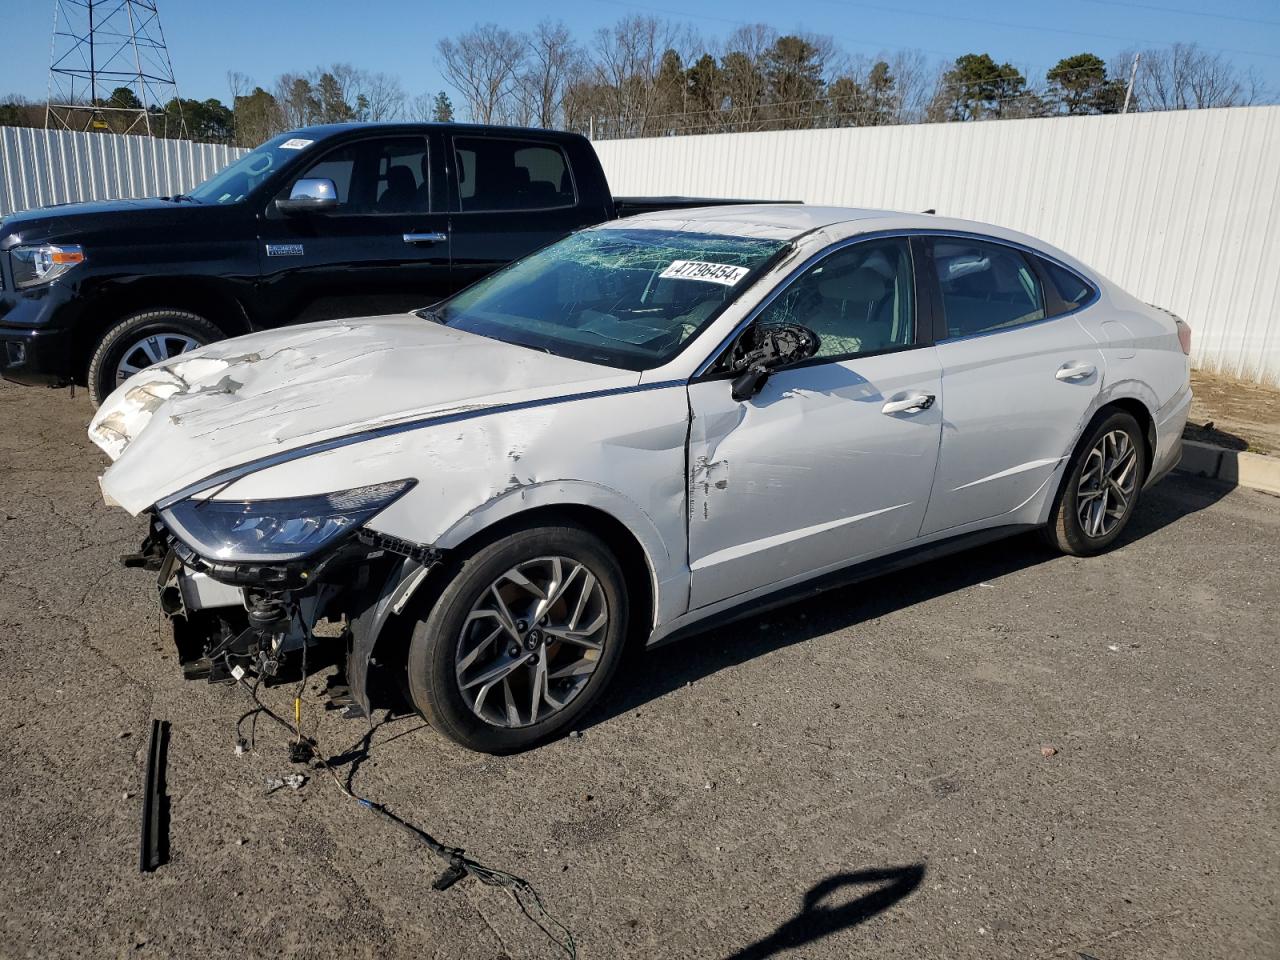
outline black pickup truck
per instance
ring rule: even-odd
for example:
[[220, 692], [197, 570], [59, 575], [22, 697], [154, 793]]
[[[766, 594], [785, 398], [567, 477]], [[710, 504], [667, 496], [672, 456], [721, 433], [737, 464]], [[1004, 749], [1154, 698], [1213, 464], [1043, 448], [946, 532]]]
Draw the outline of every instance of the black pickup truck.
[[589, 141], [577, 135], [554, 131], [455, 124], [344, 124], [305, 128], [275, 137], [185, 195], [149, 199], [79, 203], [28, 211], [0, 221], [0, 376], [23, 384], [86, 384], [95, 404], [138, 369], [215, 339], [294, 322], [393, 312], [429, 305], [516, 259], [581, 227], [645, 211], [741, 201], [683, 198], [615, 199]]

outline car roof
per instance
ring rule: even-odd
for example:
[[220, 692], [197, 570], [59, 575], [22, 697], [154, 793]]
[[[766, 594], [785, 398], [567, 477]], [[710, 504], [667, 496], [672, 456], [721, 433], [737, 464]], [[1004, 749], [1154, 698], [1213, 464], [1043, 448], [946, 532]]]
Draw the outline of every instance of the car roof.
[[1040, 239], [995, 224], [925, 213], [913, 213], [881, 209], [809, 205], [795, 203], [723, 205], [651, 212], [605, 223], [594, 229], [618, 229], [635, 228], [672, 230], [791, 241], [823, 229], [827, 242], [847, 236], [880, 231], [921, 231], [983, 236], [1014, 243], [1063, 262], [1097, 282], [1100, 278], [1073, 257]]
[[507, 134], [534, 135], [562, 140], [584, 139], [580, 134], [543, 128], [467, 123], [451, 121], [353, 121], [305, 126], [289, 131], [285, 136], [302, 137], [318, 140], [348, 133], [388, 133], [405, 132], [422, 133], [432, 130], [445, 130], [456, 133], [500, 135]]

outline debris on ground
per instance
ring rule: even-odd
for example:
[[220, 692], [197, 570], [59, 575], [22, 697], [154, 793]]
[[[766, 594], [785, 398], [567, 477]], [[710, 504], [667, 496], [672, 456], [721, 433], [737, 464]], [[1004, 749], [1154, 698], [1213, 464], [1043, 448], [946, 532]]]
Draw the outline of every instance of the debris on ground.
[[1041, 747], [1041, 753], [1043, 757], [1048, 758], [1056, 755], [1059, 751], [1054, 747], [1050, 745], [1045, 745]]
[[268, 795], [287, 786], [294, 790], [300, 789], [307, 781], [307, 776], [300, 773], [296, 773], [281, 777], [267, 777], [265, 781], [266, 793]]

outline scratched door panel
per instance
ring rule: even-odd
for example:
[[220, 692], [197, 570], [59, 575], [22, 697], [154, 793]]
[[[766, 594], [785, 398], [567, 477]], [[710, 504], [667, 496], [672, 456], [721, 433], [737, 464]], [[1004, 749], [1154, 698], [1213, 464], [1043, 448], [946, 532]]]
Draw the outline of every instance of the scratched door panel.
[[[926, 509], [936, 461], [942, 418], [939, 366], [932, 346], [892, 353], [777, 371], [757, 396], [743, 403], [732, 399], [730, 382], [722, 379], [691, 383], [690, 492], [689, 534], [693, 608], [769, 585], [820, 573], [909, 542], [917, 536]], [[936, 398], [928, 409], [885, 414], [889, 399], [917, 393]]]

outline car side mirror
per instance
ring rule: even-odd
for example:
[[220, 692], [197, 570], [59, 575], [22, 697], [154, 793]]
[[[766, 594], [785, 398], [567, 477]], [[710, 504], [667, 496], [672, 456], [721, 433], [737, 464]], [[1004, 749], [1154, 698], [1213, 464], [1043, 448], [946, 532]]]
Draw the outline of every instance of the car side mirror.
[[293, 183], [288, 199], [277, 199], [275, 203], [276, 209], [282, 213], [292, 215], [308, 212], [322, 212], [336, 208], [339, 203], [335, 183], [329, 178], [302, 178]]
[[773, 370], [804, 361], [817, 354], [821, 342], [817, 334], [808, 328], [798, 324], [762, 324], [753, 326], [735, 348], [735, 358], [729, 369], [736, 375], [732, 383], [733, 400], [744, 401], [756, 395], [763, 387]]

